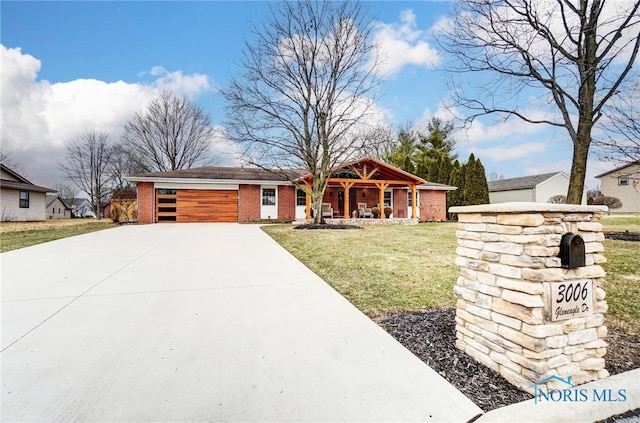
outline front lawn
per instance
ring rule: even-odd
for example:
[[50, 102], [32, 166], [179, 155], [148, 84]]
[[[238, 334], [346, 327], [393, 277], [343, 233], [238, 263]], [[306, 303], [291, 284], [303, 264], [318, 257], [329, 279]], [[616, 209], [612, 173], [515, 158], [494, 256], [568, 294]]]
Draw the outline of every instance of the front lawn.
[[[292, 226], [268, 226], [263, 229], [285, 248], [326, 281], [358, 308], [370, 316], [397, 311], [414, 311], [422, 309], [451, 307], [456, 304], [452, 289], [458, 275], [454, 264], [456, 244], [456, 223], [430, 223], [412, 226], [396, 225], [367, 226], [362, 230], [294, 230]], [[608, 262], [604, 267], [607, 273], [608, 326], [636, 336], [640, 335], [640, 244], [636, 242], [607, 240], [603, 241]], [[640, 227], [640, 217], [625, 219], [605, 217], [602, 222], [608, 230], [623, 231], [628, 228]]]
[[109, 219], [97, 221], [93, 219], [64, 219], [60, 220], [52, 220], [37, 222], [0, 222], [0, 252], [4, 252], [59, 239], [105, 229], [115, 227], [114, 223]]

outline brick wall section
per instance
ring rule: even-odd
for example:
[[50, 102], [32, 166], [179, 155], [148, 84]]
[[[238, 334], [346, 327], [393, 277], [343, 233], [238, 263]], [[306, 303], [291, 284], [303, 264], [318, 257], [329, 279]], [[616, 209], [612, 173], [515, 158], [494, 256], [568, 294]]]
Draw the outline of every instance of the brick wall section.
[[288, 222], [295, 220], [295, 203], [296, 205], [295, 187], [291, 186], [278, 186], [278, 219]]
[[420, 190], [419, 198], [420, 212], [420, 221], [445, 221], [447, 208], [446, 205], [446, 191], [438, 191]]
[[411, 218], [411, 211], [408, 207], [408, 197], [407, 190], [401, 189], [394, 189], [393, 192], [393, 218]]
[[261, 193], [261, 189], [259, 185], [239, 185], [238, 202], [238, 214], [239, 222], [255, 221], [260, 219]]
[[[601, 266], [606, 260], [602, 253], [604, 236], [599, 212], [530, 212], [512, 213], [500, 212], [464, 213], [456, 210], [471, 208], [458, 207], [451, 210], [459, 213], [457, 258], [458, 276], [454, 291], [458, 298], [456, 315], [457, 347], [481, 363], [499, 373], [513, 384], [532, 393], [534, 384], [549, 376], [570, 377], [575, 385], [609, 376], [605, 364], [607, 328], [604, 324], [604, 314], [608, 309], [603, 288], [605, 272]], [[592, 314], [563, 320], [552, 321], [551, 283], [583, 284], [589, 280], [593, 288], [593, 304], [588, 304]], [[585, 267], [566, 269], [561, 267], [561, 261], [557, 256], [562, 235], [569, 232], [581, 235], [585, 243]], [[562, 389], [557, 380], [548, 384], [548, 389]]]
[[155, 195], [154, 184], [151, 182], [137, 182], [137, 193], [138, 215], [138, 222], [147, 224], [154, 223]]

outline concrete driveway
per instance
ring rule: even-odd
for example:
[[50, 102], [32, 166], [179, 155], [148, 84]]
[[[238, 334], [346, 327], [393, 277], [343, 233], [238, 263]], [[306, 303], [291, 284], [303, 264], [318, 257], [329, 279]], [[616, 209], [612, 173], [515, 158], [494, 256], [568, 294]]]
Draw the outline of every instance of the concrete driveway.
[[121, 227], [0, 254], [2, 269], [2, 421], [466, 421], [481, 413], [479, 408], [352, 306], [323, 281], [253, 225], [221, 224], [171, 224]]

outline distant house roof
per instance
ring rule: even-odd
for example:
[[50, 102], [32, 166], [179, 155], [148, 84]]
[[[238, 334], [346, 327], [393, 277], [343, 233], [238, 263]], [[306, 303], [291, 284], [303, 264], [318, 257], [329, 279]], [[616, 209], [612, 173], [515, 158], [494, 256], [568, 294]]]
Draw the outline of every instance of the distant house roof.
[[0, 163], [0, 168], [5, 172], [12, 176], [15, 180], [4, 179], [0, 179], [0, 187], [5, 188], [20, 190], [38, 192], [58, 192], [54, 189], [35, 185], [25, 178], [16, 172], [4, 165]]
[[164, 172], [155, 172], [139, 174], [126, 178], [135, 182], [150, 179], [196, 179], [219, 180], [256, 181], [286, 181], [290, 179], [295, 179], [305, 174], [303, 170], [288, 170], [284, 171], [270, 170], [254, 167], [202, 167]]
[[505, 179], [490, 181], [488, 183], [489, 192], [494, 192], [515, 190], [528, 189], [534, 188], [541, 183], [559, 174], [563, 174], [563, 172], [553, 172], [544, 174]]
[[606, 172], [595, 176], [595, 178], [600, 178], [602, 177], [610, 174], [627, 168], [636, 165], [640, 165], [640, 160], [637, 161], [633, 162], [632, 162], [622, 166]]
[[46, 206], [49, 207], [57, 198], [60, 202], [66, 208], [64, 209], [71, 210], [71, 208], [67, 205], [65, 201], [57, 195], [47, 195], [46, 198]]
[[449, 185], [431, 182], [427, 182], [420, 184], [416, 186], [419, 190], [422, 189], [437, 191], [452, 191], [456, 189], [458, 187]]

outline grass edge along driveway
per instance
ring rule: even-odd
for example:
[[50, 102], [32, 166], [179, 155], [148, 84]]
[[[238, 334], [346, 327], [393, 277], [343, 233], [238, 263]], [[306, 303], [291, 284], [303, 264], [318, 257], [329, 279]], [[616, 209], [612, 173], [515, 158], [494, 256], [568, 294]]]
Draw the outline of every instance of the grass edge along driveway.
[[[457, 278], [457, 270], [454, 264], [457, 222], [444, 222], [414, 225], [372, 225], [360, 230], [294, 230], [292, 225], [266, 226], [262, 229], [364, 313], [372, 317], [397, 311], [415, 311], [424, 309], [454, 307], [456, 300], [452, 290]], [[604, 267], [607, 272], [605, 288], [608, 302], [607, 325], [635, 336], [640, 336], [640, 244], [629, 241], [607, 240], [603, 242], [608, 260]], [[640, 226], [640, 217], [617, 221], [615, 217], [606, 217], [602, 220], [607, 231], [639, 230]]]

